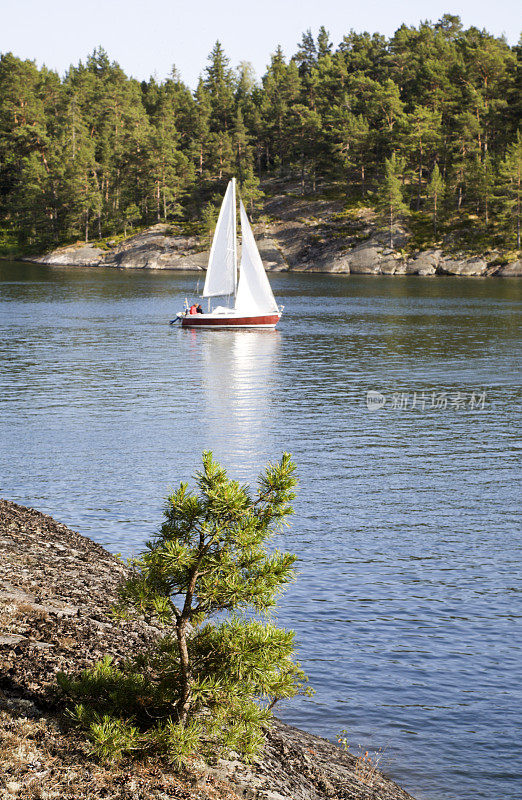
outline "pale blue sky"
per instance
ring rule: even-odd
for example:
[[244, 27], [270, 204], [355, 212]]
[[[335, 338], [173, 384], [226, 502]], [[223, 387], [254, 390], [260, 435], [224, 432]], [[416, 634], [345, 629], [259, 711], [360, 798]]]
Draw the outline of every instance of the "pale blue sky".
[[504, 34], [511, 45], [518, 41], [522, 28], [521, 0], [466, 0], [454, 1], [422, 0], [394, 3], [389, 0], [361, 0], [351, 3], [341, 0], [266, 0], [250, 3], [246, 0], [129, 0], [52, 0], [48, 3], [37, 0], [0, 0], [0, 52], [12, 51], [19, 57], [33, 59], [63, 73], [71, 63], [76, 63], [99, 45], [105, 48], [112, 59], [118, 61], [126, 73], [145, 80], [154, 73], [159, 80], [164, 79], [175, 63], [184, 80], [194, 87], [216, 39], [221, 41], [233, 67], [242, 61], [251, 61], [258, 76], [262, 75], [275, 47], [280, 43], [287, 57], [294, 53], [303, 32], [309, 27], [316, 33], [320, 25], [325, 25], [335, 46], [349, 30], [377, 32], [390, 36], [402, 22], [416, 25], [423, 19], [437, 20], [445, 13], [459, 14], [465, 27], [475, 25], [497, 35]]

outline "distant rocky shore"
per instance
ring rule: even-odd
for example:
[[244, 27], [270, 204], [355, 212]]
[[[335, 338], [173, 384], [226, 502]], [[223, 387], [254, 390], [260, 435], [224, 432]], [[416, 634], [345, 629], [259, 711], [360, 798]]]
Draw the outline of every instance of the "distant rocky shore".
[[[309, 201], [293, 196], [279, 195], [265, 201], [263, 222], [255, 226], [255, 235], [266, 270], [340, 274], [395, 275], [498, 277], [522, 277], [522, 259], [505, 264], [495, 253], [480, 256], [461, 253], [454, 247], [450, 250], [432, 249], [407, 254], [408, 232], [398, 224], [394, 233], [394, 249], [388, 246], [389, 235], [375, 226], [370, 212], [362, 210], [352, 226], [347, 226], [339, 204], [323, 200]], [[170, 225], [158, 224], [147, 230], [104, 249], [91, 244], [77, 244], [57, 249], [42, 256], [28, 259], [37, 263], [83, 267], [112, 267], [128, 269], [206, 270], [209, 253], [197, 237], [175, 234]]]
[[57, 670], [76, 671], [93, 664], [107, 653], [120, 660], [159, 636], [159, 629], [140, 621], [116, 621], [111, 615], [117, 585], [126, 574], [125, 566], [101, 546], [34, 510], [0, 499], [0, 655], [0, 796], [6, 800], [67, 800], [113, 798], [117, 800], [167, 800], [171, 798], [194, 800], [359, 800], [413, 800], [409, 795], [378, 771], [373, 763], [357, 758], [328, 742], [275, 720], [268, 733], [263, 757], [256, 764], [246, 765], [237, 759], [220, 760], [214, 765], [187, 775], [175, 775], [166, 764], [125, 761], [114, 766], [95, 763], [80, 735], [69, 729], [60, 710], [60, 699], [55, 678]]

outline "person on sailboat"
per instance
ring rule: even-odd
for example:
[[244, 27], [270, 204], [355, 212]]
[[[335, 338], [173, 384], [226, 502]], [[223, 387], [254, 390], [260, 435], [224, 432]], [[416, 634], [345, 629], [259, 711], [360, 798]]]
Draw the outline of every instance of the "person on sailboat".
[[202, 314], [204, 313], [202, 308], [201, 304], [198, 303], [196, 307], [196, 310], [198, 314]]
[[192, 315], [194, 315], [199, 312], [197, 312], [197, 305], [194, 303], [193, 303], [189, 310], [189, 314]]

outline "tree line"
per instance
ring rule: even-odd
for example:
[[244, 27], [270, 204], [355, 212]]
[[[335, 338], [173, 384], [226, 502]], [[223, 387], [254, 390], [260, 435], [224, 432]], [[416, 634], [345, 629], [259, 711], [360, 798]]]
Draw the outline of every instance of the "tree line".
[[87, 240], [123, 234], [139, 226], [165, 221], [199, 233], [212, 225], [217, 201], [231, 175], [238, 178], [243, 196], [253, 210], [270, 178], [286, 179], [301, 194], [337, 193], [350, 205], [367, 205], [381, 210], [391, 223], [401, 213], [428, 220], [435, 240], [441, 224], [467, 224], [484, 231], [497, 246], [519, 248], [522, 162], [522, 41], [512, 48], [505, 40], [473, 27], [464, 30], [458, 17], [446, 14], [438, 23], [423, 22], [417, 27], [402, 25], [391, 38], [350, 31], [335, 49], [324, 26], [315, 37], [307, 30], [293, 56], [287, 60], [278, 46], [260, 82], [246, 61], [234, 70], [218, 41], [194, 92], [183, 82], [175, 67], [166, 81], [131, 79], [100, 47], [63, 76], [8, 53], [0, 57], [0, 226], [22, 246], [46, 246], [79, 238]]

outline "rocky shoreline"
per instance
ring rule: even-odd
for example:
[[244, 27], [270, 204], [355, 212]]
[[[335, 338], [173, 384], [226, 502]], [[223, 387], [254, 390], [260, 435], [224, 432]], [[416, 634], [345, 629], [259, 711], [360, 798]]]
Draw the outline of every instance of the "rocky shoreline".
[[[399, 224], [394, 232], [394, 248], [389, 247], [389, 234], [376, 226], [373, 211], [363, 208], [347, 221], [340, 203], [326, 200], [306, 201], [296, 196], [280, 195], [265, 200], [263, 221], [253, 227], [263, 261], [268, 271], [280, 271], [343, 274], [491, 277], [522, 277], [522, 258], [507, 264], [494, 252], [481, 256], [467, 254], [455, 248], [435, 249], [407, 253], [405, 249], [411, 234]], [[158, 224], [117, 244], [108, 243], [109, 249], [81, 243], [57, 249], [45, 255], [26, 259], [37, 263], [81, 267], [109, 267], [126, 269], [179, 270], [202, 271], [206, 269], [209, 253], [197, 236], [187, 236], [176, 233], [167, 224]]]
[[0, 561], [0, 795], [7, 800], [71, 800], [75, 798], [133, 800], [183, 798], [198, 800], [326, 800], [412, 800], [411, 796], [377, 770], [376, 765], [345, 752], [328, 741], [296, 729], [276, 720], [268, 732], [264, 753], [256, 764], [248, 766], [236, 759], [220, 760], [214, 765], [183, 776], [172, 773], [164, 762], [125, 762], [111, 767], [94, 762], [85, 743], [65, 722], [55, 678], [57, 670], [76, 671], [92, 664], [108, 653], [118, 660], [160, 635], [159, 629], [140, 621], [115, 621], [111, 614], [117, 586], [126, 573], [126, 567], [102, 547], [43, 514], [8, 501], [0, 500], [0, 544], [3, 557]]

